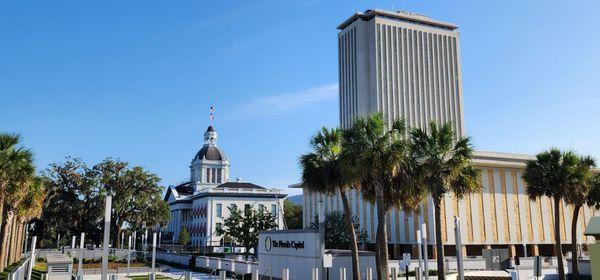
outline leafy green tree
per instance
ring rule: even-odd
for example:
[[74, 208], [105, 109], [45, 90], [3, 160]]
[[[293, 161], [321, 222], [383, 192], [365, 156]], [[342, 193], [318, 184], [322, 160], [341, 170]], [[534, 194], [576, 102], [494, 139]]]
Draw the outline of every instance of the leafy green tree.
[[178, 243], [181, 245], [185, 245], [189, 244], [190, 240], [190, 236], [188, 231], [186, 227], [182, 227], [182, 228], [178, 237]]
[[323, 127], [320, 131], [315, 134], [311, 140], [312, 152], [301, 156], [300, 159], [300, 164], [302, 171], [302, 185], [312, 191], [333, 195], [340, 194], [343, 204], [344, 211], [348, 220], [344, 225], [348, 227], [347, 231], [350, 237], [350, 248], [352, 255], [352, 261], [353, 279], [360, 280], [360, 276], [358, 250], [355, 233], [352, 229], [352, 221], [351, 223], [352, 211], [347, 196], [346, 191], [352, 187], [356, 177], [344, 167], [341, 157], [342, 151], [342, 131], [336, 128], [330, 129]]
[[276, 217], [267, 211], [257, 211], [251, 208], [245, 208], [243, 212], [235, 207], [228, 207], [231, 215], [224, 220], [224, 224], [221, 228], [217, 230], [217, 234], [224, 235], [233, 238], [236, 242], [236, 244], [240, 245], [246, 249], [246, 252], [249, 252], [251, 248], [255, 248], [258, 243], [258, 235], [260, 231], [270, 230], [277, 228]]
[[580, 165], [580, 159], [574, 152], [563, 152], [558, 149], [554, 148], [547, 151], [542, 152], [536, 155], [536, 160], [527, 160], [525, 172], [522, 177], [527, 183], [526, 191], [530, 199], [534, 200], [539, 197], [546, 196], [553, 199], [554, 207], [554, 220], [555, 252], [557, 260], [559, 279], [564, 280], [565, 276], [560, 236], [560, 217], [559, 212], [561, 201], [568, 196], [568, 192], [574, 189], [574, 186], [579, 184], [583, 181]]
[[284, 219], [286, 223], [288, 229], [301, 229], [303, 226], [303, 211], [302, 206], [285, 199], [283, 208], [284, 210]]
[[344, 137], [342, 155], [344, 165], [356, 177], [365, 198], [375, 202], [377, 211], [376, 254], [376, 263], [378, 279], [388, 279], [388, 251], [386, 215], [391, 208], [400, 206], [407, 211], [413, 211], [419, 204], [422, 194], [411, 182], [412, 174], [412, 160], [408, 153], [408, 142], [405, 136], [405, 125], [403, 120], [397, 120], [388, 125], [384, 120], [381, 113], [355, 118], [351, 129], [344, 131]]
[[160, 180], [157, 176], [138, 166], [130, 167], [127, 162], [108, 158], [91, 168], [79, 159], [68, 158], [64, 163], [52, 163], [43, 174], [44, 182], [47, 187], [47, 193], [41, 220], [36, 221], [45, 242], [53, 242], [56, 235], [67, 236], [77, 235], [81, 232], [86, 232], [86, 240], [96, 244], [101, 243], [103, 220], [103, 207], [106, 195], [113, 195], [111, 229], [114, 247], [120, 247], [120, 233], [125, 225], [137, 229], [143, 229], [156, 225], [165, 225], [168, 221], [170, 213], [166, 202], [162, 200], [162, 188], [157, 184]]
[[107, 158], [100, 163], [93, 167], [93, 172], [99, 182], [102, 195], [113, 195], [112, 205], [113, 209], [111, 220], [111, 227], [113, 231], [113, 241], [115, 249], [119, 247], [121, 231], [126, 223], [132, 226], [137, 226], [143, 228], [156, 225], [164, 226], [168, 222], [169, 216], [168, 204], [162, 199], [162, 194], [163, 188], [159, 186], [160, 178], [156, 175], [149, 172], [138, 166], [129, 169], [128, 163], [123, 161]]
[[572, 279], [579, 279], [577, 240], [577, 228], [579, 212], [584, 205], [588, 204], [591, 206], [598, 205], [599, 201], [591, 195], [591, 188], [595, 182], [593, 176], [592, 169], [596, 164], [593, 158], [589, 156], [580, 157], [574, 173], [575, 177], [574, 176], [575, 181], [570, 186], [570, 188], [565, 197], [565, 202], [569, 204], [573, 205], [571, 232], [571, 237], [572, 267]]
[[441, 230], [441, 201], [446, 194], [451, 192], [459, 199], [470, 193], [480, 191], [482, 187], [480, 172], [474, 168], [471, 162], [474, 151], [469, 137], [457, 138], [449, 122], [439, 127], [435, 122], [431, 122], [428, 130], [418, 128], [411, 131], [411, 148], [413, 156], [417, 163], [415, 170], [418, 180], [414, 181], [432, 196], [434, 205], [435, 231], [438, 274], [438, 279], [445, 279], [443, 258], [444, 254]]
[[11, 241], [14, 229], [13, 224], [21, 203], [24, 199], [29, 189], [34, 183], [34, 175], [35, 169], [33, 165], [33, 155], [29, 150], [19, 146], [20, 138], [18, 135], [0, 134], [0, 229], [0, 271], [2, 271], [8, 264], [10, 254], [14, 254], [15, 249], [11, 249]]
[[38, 236], [41, 246], [53, 245], [58, 235], [65, 236], [79, 235], [81, 231], [85, 232], [87, 241], [94, 244], [100, 244], [102, 236], [102, 215], [104, 201], [100, 195], [100, 187], [95, 174], [81, 159], [68, 157], [64, 162], [51, 163], [42, 174], [42, 179], [46, 188], [46, 194], [41, 218], [35, 221], [35, 232]]
[[[325, 247], [331, 249], [340, 249], [347, 250], [352, 246], [349, 229], [347, 225], [347, 220], [344, 212], [338, 210], [327, 213], [325, 216]], [[365, 245], [368, 241], [368, 234], [366, 230], [360, 228], [359, 222], [356, 216], [351, 217], [352, 225], [352, 229], [354, 230], [358, 245]], [[318, 229], [319, 226], [318, 221], [318, 215], [316, 215], [310, 225], [310, 228], [314, 229]]]

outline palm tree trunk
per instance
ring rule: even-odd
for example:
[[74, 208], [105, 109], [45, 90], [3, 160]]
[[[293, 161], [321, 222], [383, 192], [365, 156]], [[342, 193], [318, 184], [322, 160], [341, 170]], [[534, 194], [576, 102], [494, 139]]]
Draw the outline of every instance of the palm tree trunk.
[[16, 255], [20, 258], [22, 254], [23, 240], [23, 222], [19, 221], [17, 228], [16, 251]]
[[571, 239], [572, 261], [572, 275], [571, 279], [579, 279], [578, 262], [577, 238], [577, 229], [578, 217], [581, 206], [582, 205], [575, 205], [573, 210], [571, 230]]
[[351, 208], [346, 193], [343, 189], [340, 189], [340, 193], [343, 204], [345, 215], [346, 222], [348, 230], [350, 237], [350, 247], [352, 255], [352, 270], [353, 280], [360, 280], [361, 278], [359, 262], [359, 257], [358, 250], [356, 233], [353, 222], [352, 217], [353, 217]]
[[12, 219], [14, 215], [12, 211], [8, 211], [5, 214], [1, 232], [0, 237], [1, 237], [0, 242], [1, 240], [0, 247], [0, 271], [3, 271], [6, 266], [7, 266], [8, 258], [9, 244], [10, 234], [12, 223]]
[[[2, 228], [3, 224], [3, 219], [4, 199], [4, 195], [3, 191], [0, 191], [0, 229]], [[2, 182], [0, 182], [0, 190], [3, 190]], [[1, 243], [1, 238], [0, 241]], [[1, 246], [0, 248], [1, 250]], [[2, 271], [1, 269], [0, 271]]]
[[436, 257], [438, 273], [437, 276], [439, 280], [444, 280], [445, 278], [444, 262], [443, 257], [444, 257], [443, 244], [442, 236], [441, 231], [441, 198], [435, 198], [434, 196], [433, 201], [434, 199], [435, 221], [435, 227], [436, 249]]
[[377, 266], [377, 273], [378, 279], [386, 280], [389, 278], [388, 271], [388, 264], [387, 231], [386, 223], [385, 218], [386, 212], [386, 208], [384, 204], [384, 199], [383, 184], [377, 184], [376, 189], [377, 222], [378, 222], [377, 228], [376, 241], [376, 256], [379, 260], [379, 264]]
[[11, 229], [9, 236], [9, 241], [8, 260], [8, 264], [11, 264], [15, 262], [16, 254], [16, 245], [17, 225], [17, 218], [15, 217], [12, 222]]
[[560, 230], [560, 198], [556, 197], [554, 199], [554, 232], [556, 245], [555, 252], [557, 258], [558, 272], [559, 280], [565, 280], [565, 275], [563, 263], [562, 248]]

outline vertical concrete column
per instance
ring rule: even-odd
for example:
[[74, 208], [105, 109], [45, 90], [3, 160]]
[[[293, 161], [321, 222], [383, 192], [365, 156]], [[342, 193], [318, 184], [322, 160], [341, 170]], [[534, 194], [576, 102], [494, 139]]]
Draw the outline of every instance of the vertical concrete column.
[[284, 268], [282, 272], [282, 280], [290, 280], [289, 275], [289, 268]]
[[346, 280], [346, 269], [345, 267], [341, 267], [339, 273], [339, 280]]
[[512, 257], [516, 256], [516, 249], [515, 245], [510, 245], [509, 248], [510, 252], [510, 256]]
[[312, 275], [311, 279], [314, 280], [319, 280], [319, 268], [317, 267], [318, 268], [313, 268], [312, 271]]

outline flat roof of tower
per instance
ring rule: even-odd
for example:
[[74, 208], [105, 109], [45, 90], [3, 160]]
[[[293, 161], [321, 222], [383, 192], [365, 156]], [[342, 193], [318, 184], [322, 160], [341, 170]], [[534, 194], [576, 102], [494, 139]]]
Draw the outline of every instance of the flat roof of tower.
[[375, 9], [373, 10], [367, 10], [364, 12], [358, 12], [354, 14], [349, 18], [340, 24], [336, 29], [342, 30], [348, 26], [353, 22], [359, 19], [367, 21], [371, 19], [376, 16], [380, 16], [414, 23], [452, 30], [459, 28], [456, 25], [449, 23], [430, 19], [429, 17], [405, 11], [395, 11], [397, 12]]

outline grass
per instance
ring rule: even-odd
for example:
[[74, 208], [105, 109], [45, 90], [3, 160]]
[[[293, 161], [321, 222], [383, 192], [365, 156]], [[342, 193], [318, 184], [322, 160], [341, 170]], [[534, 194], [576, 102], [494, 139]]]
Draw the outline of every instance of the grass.
[[[147, 280], [149, 279], [149, 275], [140, 275], [136, 276], [132, 276], [128, 277], [131, 278], [133, 280]], [[158, 274], [155, 276], [155, 280], [176, 280], [173, 278], [162, 275]]]
[[44, 262], [36, 261], [34, 267], [33, 265], [33, 269], [38, 271], [42, 273], [46, 273], [47, 271], [47, 266], [46, 262]]
[[[83, 265], [83, 269], [86, 269], [101, 268], [102, 264], [99, 262], [96, 262], [92, 263], [84, 263]], [[118, 268], [127, 267], [127, 263], [119, 262], [109, 262], [109, 269], [114, 269]], [[131, 262], [130, 267], [138, 267], [149, 266], [152, 265], [148, 262]], [[76, 261], [73, 265], [73, 269], [77, 269], [78, 268], [78, 264]]]

